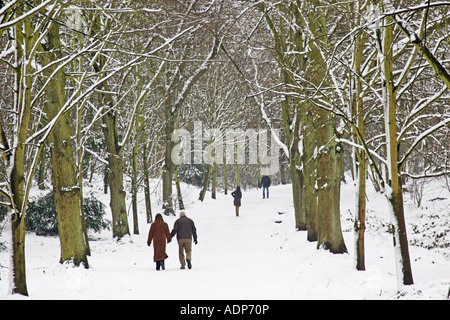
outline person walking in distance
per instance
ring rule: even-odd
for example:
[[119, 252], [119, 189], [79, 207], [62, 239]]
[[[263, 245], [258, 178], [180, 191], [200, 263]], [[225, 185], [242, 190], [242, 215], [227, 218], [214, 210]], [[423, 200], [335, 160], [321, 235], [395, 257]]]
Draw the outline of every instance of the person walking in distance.
[[[192, 238], [194, 239], [194, 243], [197, 244], [197, 237], [196, 228], [194, 223], [191, 219], [187, 217], [184, 211], [180, 213], [180, 217], [175, 221], [173, 229], [170, 236], [174, 237], [176, 234], [179, 247], [179, 258], [181, 266], [180, 269], [185, 269], [186, 262], [189, 269], [193, 268], [192, 267], [191, 251], [192, 247]], [[186, 253], [186, 261], [185, 257], [184, 253]]]
[[269, 189], [271, 182], [270, 177], [266, 175], [263, 175], [262, 179], [261, 177], [261, 183], [263, 190], [263, 199], [265, 199], [266, 197], [266, 190], [267, 192], [267, 198], [270, 198], [269, 197]]
[[151, 225], [148, 236], [147, 244], [150, 246], [153, 240], [154, 246], [154, 262], [156, 262], [156, 270], [161, 270], [159, 269], [165, 270], [164, 260], [168, 258], [168, 256], [166, 253], [166, 240], [169, 244], [172, 238], [168, 227], [167, 223], [164, 222], [161, 214], [157, 214], [155, 217], [155, 220]]
[[237, 189], [231, 193], [234, 199], [234, 203], [236, 215], [238, 218], [239, 214], [239, 209], [241, 205], [242, 192], [241, 191], [240, 186], [237, 186]]

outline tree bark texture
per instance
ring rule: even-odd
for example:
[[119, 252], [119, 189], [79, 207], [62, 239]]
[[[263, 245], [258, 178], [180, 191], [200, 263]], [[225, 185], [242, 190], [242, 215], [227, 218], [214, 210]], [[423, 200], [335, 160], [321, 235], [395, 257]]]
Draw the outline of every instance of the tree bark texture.
[[[51, 166], [55, 204], [57, 214], [58, 226], [61, 248], [61, 257], [60, 262], [71, 261], [77, 266], [83, 263], [86, 268], [88, 265], [84, 235], [82, 226], [80, 200], [81, 195], [78, 183], [71, 137], [71, 128], [69, 114], [66, 114], [57, 121], [50, 134]], [[45, 91], [47, 98], [45, 109], [49, 119], [54, 119], [66, 101], [65, 89], [66, 85], [66, 80], [64, 72], [62, 69], [53, 74], [55, 70], [55, 65], [46, 69], [44, 73], [52, 79]], [[48, 34], [48, 40], [44, 48], [49, 52], [45, 54], [48, 62], [57, 60], [61, 54], [61, 43], [59, 39], [59, 29], [58, 24], [53, 23]]]

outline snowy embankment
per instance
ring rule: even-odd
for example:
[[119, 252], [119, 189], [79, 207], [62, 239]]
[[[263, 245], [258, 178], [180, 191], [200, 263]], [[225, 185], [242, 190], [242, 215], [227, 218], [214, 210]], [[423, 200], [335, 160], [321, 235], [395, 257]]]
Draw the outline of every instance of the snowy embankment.
[[[148, 227], [145, 218], [144, 201], [140, 200], [140, 234], [125, 238], [118, 242], [112, 239], [110, 230], [94, 235], [90, 243], [92, 254], [89, 258], [90, 269], [76, 268], [69, 264], [59, 265], [59, 239], [52, 237], [42, 237], [28, 233], [26, 238], [27, 278], [29, 299], [395, 299], [447, 299], [450, 283], [450, 248], [427, 249], [410, 245], [410, 251], [415, 285], [398, 289], [393, 256], [392, 238], [388, 231], [389, 215], [385, 198], [369, 189], [368, 202], [366, 242], [366, 271], [357, 271], [354, 266], [352, 221], [354, 209], [354, 186], [344, 183], [342, 191], [342, 222], [348, 254], [334, 255], [326, 251], [316, 249], [316, 244], [306, 241], [306, 233], [295, 231], [290, 185], [270, 187], [270, 199], [262, 200], [261, 190], [250, 190], [244, 191], [240, 216], [235, 218], [231, 195], [218, 194], [218, 200], [212, 200], [209, 193], [203, 203], [197, 201], [199, 189], [184, 185], [183, 190], [187, 215], [195, 221], [198, 232], [198, 245], [193, 245], [192, 270], [179, 270], [178, 247], [175, 238], [167, 247], [166, 271], [156, 271], [153, 261], [153, 248], [146, 245]], [[450, 196], [445, 188], [437, 186], [424, 195], [423, 208], [418, 209], [408, 202], [405, 206], [410, 240], [423, 246], [433, 241], [440, 229], [445, 235], [438, 238], [441, 243], [449, 243], [450, 211]], [[23, 299], [8, 294], [8, 269], [9, 253], [3, 250], [0, 254], [0, 298], [5, 299]], [[101, 187], [94, 186], [84, 191], [92, 192], [107, 205], [109, 201], [108, 195], [102, 194]], [[172, 227], [177, 217], [164, 216], [164, 220]], [[154, 215], [159, 207], [156, 197], [153, 201]], [[2, 241], [6, 241], [9, 232], [4, 228]], [[129, 217], [130, 227], [133, 220]]]

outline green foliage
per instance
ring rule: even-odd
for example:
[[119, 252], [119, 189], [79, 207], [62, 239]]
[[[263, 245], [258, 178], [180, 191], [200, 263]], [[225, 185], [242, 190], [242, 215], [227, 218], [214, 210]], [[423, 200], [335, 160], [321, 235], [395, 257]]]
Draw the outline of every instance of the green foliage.
[[29, 202], [26, 214], [26, 229], [29, 231], [34, 231], [38, 235], [44, 235], [51, 236], [58, 235], [57, 220], [56, 211], [53, 194], [54, 193], [50, 192], [35, 201], [31, 201]]
[[[30, 201], [28, 205], [26, 224], [27, 231], [33, 231], [38, 235], [53, 236], [58, 235], [58, 227], [56, 211], [54, 200], [53, 192], [51, 192], [35, 201]], [[88, 197], [84, 198], [84, 209], [86, 220], [86, 225], [88, 230], [92, 230], [98, 232], [104, 229], [109, 229], [109, 223], [104, 220], [105, 210], [104, 211], [105, 206], [92, 195]]]
[[180, 165], [178, 169], [179, 169], [179, 172], [180, 180], [189, 184], [200, 187], [202, 186], [204, 178], [206, 171], [203, 165]]
[[92, 231], [99, 232], [104, 229], [109, 229], [109, 222], [104, 220], [105, 211], [105, 207], [103, 203], [98, 200], [91, 194], [90, 197], [84, 198], [84, 209], [86, 220], [87, 229]]

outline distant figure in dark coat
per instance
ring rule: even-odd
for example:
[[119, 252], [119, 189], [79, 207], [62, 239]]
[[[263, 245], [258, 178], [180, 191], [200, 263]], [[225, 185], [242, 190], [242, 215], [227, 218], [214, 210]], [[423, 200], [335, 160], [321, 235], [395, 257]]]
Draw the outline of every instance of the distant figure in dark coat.
[[269, 189], [271, 182], [270, 177], [266, 175], [263, 175], [262, 179], [261, 177], [261, 183], [263, 190], [263, 199], [265, 199], [266, 192], [267, 190], [267, 198], [269, 198]]
[[169, 244], [172, 238], [167, 223], [164, 222], [161, 214], [157, 214], [153, 223], [152, 223], [149, 231], [147, 244], [150, 246], [153, 240], [154, 252], [154, 262], [156, 262], [156, 270], [160, 270], [160, 266], [164, 271], [165, 269], [164, 260], [168, 258], [168, 256], [166, 253], [166, 240]]
[[237, 189], [233, 192], [230, 194], [233, 196], [234, 200], [235, 210], [237, 218], [239, 215], [239, 208], [241, 205], [242, 192], [241, 191], [240, 186], [237, 186]]

